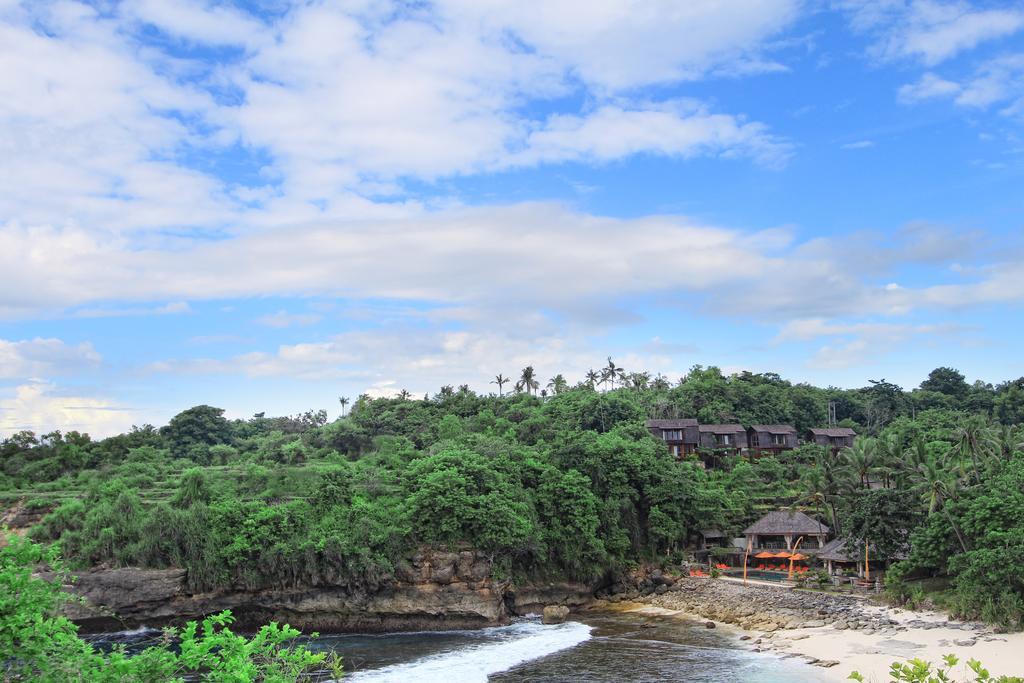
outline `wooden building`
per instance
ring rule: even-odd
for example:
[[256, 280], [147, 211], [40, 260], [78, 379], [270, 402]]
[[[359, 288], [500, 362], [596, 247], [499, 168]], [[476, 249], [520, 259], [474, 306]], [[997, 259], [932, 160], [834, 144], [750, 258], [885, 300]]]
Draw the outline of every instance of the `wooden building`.
[[720, 454], [739, 454], [748, 448], [747, 431], [741, 424], [714, 424], [712, 425], [699, 425], [699, 448], [714, 451]]
[[802, 512], [787, 510], [779, 510], [768, 513], [744, 531], [749, 547], [755, 550], [792, 550], [797, 540], [802, 536], [804, 540], [799, 544], [799, 550], [813, 552], [822, 548], [826, 543], [830, 530], [828, 526]]
[[852, 446], [856, 434], [853, 429], [845, 427], [835, 427], [831, 428], [813, 428], [809, 430], [810, 436], [810, 441], [819, 445], [829, 447], [834, 451], [838, 451], [843, 448]]
[[672, 455], [677, 458], [694, 453], [698, 447], [699, 439], [698, 423], [696, 419], [688, 418], [680, 418], [676, 419], [650, 419], [646, 421], [646, 426], [654, 437], [663, 441]]
[[798, 437], [796, 428], [791, 425], [752, 425], [747, 430], [748, 441], [751, 452], [756, 455], [776, 455], [782, 451], [796, 448], [798, 444]]

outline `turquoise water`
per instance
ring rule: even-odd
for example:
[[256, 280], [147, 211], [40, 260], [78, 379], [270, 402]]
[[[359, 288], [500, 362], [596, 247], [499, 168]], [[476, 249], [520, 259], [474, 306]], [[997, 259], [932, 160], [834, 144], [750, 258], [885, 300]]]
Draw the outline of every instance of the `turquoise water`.
[[[739, 648], [736, 638], [718, 629], [705, 629], [703, 623], [664, 617], [647, 617], [629, 614], [591, 613], [574, 616], [574, 621], [552, 626], [541, 625], [538, 619], [524, 619], [507, 626], [474, 630], [377, 634], [328, 635], [303, 641], [315, 649], [336, 651], [344, 657], [345, 681], [372, 683], [556, 683], [582, 681], [597, 683], [683, 682], [692, 683], [819, 683], [825, 680], [822, 670], [771, 654], [755, 653]], [[103, 647], [124, 643], [132, 653], [161, 640], [158, 630], [140, 629], [128, 632], [91, 636], [90, 640]]]
[[772, 655], [740, 650], [734, 638], [721, 631], [705, 629], [702, 624], [669, 618], [653, 618], [619, 614], [586, 614], [577, 621], [547, 627], [534, 620], [524, 620], [505, 627], [466, 631], [324, 636], [313, 645], [341, 653], [345, 657], [346, 681], [365, 683], [396, 683], [410, 681], [429, 683], [520, 683], [559, 683], [567, 681], [614, 683], [666, 681], [720, 683], [817, 683], [824, 680], [821, 670]]
[[[747, 574], [747, 578], [765, 581], [780, 582], [785, 582], [789, 581], [788, 572], [782, 572], [748, 569]], [[737, 578], [743, 578], [743, 574], [742, 569], [726, 572], [726, 576]]]

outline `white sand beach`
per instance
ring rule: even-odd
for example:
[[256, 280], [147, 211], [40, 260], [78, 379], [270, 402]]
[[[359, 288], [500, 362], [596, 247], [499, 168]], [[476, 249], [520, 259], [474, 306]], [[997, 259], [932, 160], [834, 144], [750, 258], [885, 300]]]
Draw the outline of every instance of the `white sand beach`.
[[[888, 671], [893, 662], [917, 658], [940, 664], [945, 654], [955, 654], [961, 661], [953, 672], [955, 681], [967, 680], [966, 660], [977, 659], [994, 675], [1024, 676], [1024, 633], [996, 634], [987, 626], [952, 621], [944, 614], [932, 612], [919, 612], [876, 606], [865, 606], [864, 610], [897, 622], [897, 625], [877, 630], [840, 630], [831, 625], [820, 627], [780, 630], [770, 633], [746, 630], [731, 624], [716, 622], [717, 626], [738, 639], [744, 638], [743, 646], [763, 651], [798, 657], [814, 665], [831, 664], [820, 668], [824, 678], [837, 681], [847, 680], [851, 672], [858, 671], [871, 683], [885, 683], [889, 681]], [[700, 615], [638, 603], [621, 604], [615, 609], [658, 617], [674, 617], [704, 620]]]

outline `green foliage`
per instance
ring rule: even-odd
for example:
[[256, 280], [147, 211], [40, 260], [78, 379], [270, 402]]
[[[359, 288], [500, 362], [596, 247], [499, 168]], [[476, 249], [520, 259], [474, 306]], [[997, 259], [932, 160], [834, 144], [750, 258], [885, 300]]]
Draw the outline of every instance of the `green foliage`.
[[[200, 405], [182, 412], [160, 430], [148, 425], [98, 442], [74, 432], [37, 435], [23, 431], [0, 442], [0, 495], [11, 505], [31, 503], [47, 513], [31, 533], [36, 540], [59, 543], [72, 566], [185, 567], [191, 588], [387, 585], [399, 565], [424, 544], [482, 549], [509, 577], [591, 580], [642, 561], [677, 556], [696, 541], [700, 529], [715, 528], [734, 536], [768, 509], [801, 508], [879, 559], [913, 548], [909, 559], [892, 567], [891, 593], [907, 601], [918, 578], [940, 579], [950, 586], [944, 602], [960, 614], [1021, 626], [1023, 590], [1021, 431], [1010, 425], [1024, 415], [1024, 379], [998, 385], [968, 384], [957, 371], [939, 367], [913, 392], [883, 381], [850, 391], [791, 383], [772, 373], [724, 375], [718, 367], [695, 367], [677, 382], [621, 368], [610, 362], [575, 388], [560, 375], [547, 380], [524, 371], [496, 385], [506, 396], [482, 395], [452, 385], [425, 399], [358, 397], [347, 416], [329, 423], [323, 411], [228, 421], [219, 408]], [[707, 471], [696, 458], [677, 461], [643, 426], [647, 417], [696, 417], [704, 422], [793, 423], [801, 432], [824, 423], [830, 400], [841, 424], [854, 426], [863, 437], [842, 454], [810, 443], [769, 458], [718, 454]]]
[[[955, 655], [948, 654], [943, 657], [943, 666], [935, 666], [930, 662], [916, 658], [905, 662], [894, 662], [890, 668], [889, 680], [895, 683], [953, 683], [956, 679], [952, 677], [951, 671], [960, 661]], [[971, 673], [968, 678], [958, 679], [963, 683], [1024, 683], [1024, 679], [1014, 676], [1002, 676], [994, 677], [983, 666], [979, 661], [971, 659], [967, 663], [967, 667]], [[848, 678], [862, 683], [867, 680], [864, 676], [857, 672], [852, 672]]]
[[[339, 658], [312, 652], [295, 642], [298, 630], [272, 623], [261, 628], [251, 639], [232, 633], [228, 627], [233, 620], [229, 611], [206, 618], [200, 626], [190, 621], [182, 630], [168, 629], [164, 643], [129, 657], [121, 647], [106, 655], [93, 649], [91, 645], [79, 638], [74, 624], [65, 617], [56, 615], [59, 607], [72, 598], [61, 591], [61, 582], [68, 580], [57, 557], [57, 546], [47, 548], [23, 538], [5, 534], [0, 545], [0, 650], [4, 657], [4, 681], [119, 683], [196, 680], [229, 683], [280, 683], [337, 678], [342, 674]], [[45, 580], [32, 575], [37, 565], [47, 565], [56, 572], [56, 580]]]

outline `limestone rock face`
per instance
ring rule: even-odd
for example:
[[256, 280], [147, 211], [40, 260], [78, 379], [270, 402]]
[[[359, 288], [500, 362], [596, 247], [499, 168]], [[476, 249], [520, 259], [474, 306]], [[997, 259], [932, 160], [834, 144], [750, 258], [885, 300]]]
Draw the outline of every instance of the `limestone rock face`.
[[102, 631], [182, 623], [230, 608], [240, 629], [255, 627], [274, 620], [303, 630], [324, 632], [418, 630], [474, 628], [507, 623], [511, 615], [540, 611], [544, 605], [583, 605], [593, 601], [593, 587], [574, 584], [549, 584], [519, 587], [514, 593], [508, 584], [491, 577], [491, 562], [484, 554], [473, 551], [443, 552], [424, 549], [397, 565], [393, 576], [376, 587], [360, 589], [324, 582], [315, 586], [250, 588], [238, 586], [207, 592], [190, 591], [186, 569], [177, 569], [101, 568], [76, 572], [77, 579], [66, 588], [85, 600], [67, 604], [64, 612], [86, 631]]
[[544, 608], [542, 618], [542, 624], [559, 624], [564, 622], [568, 616], [570, 612], [569, 608], [563, 605], [549, 605]]

